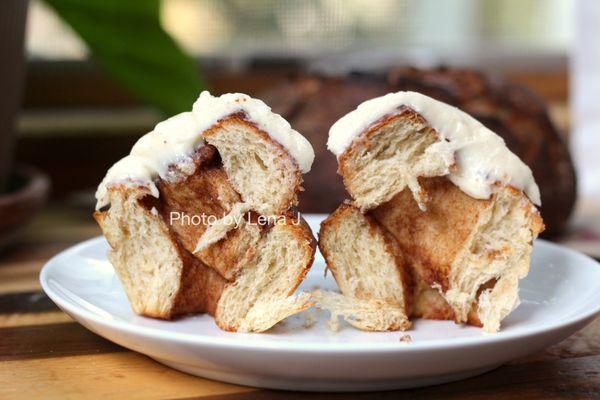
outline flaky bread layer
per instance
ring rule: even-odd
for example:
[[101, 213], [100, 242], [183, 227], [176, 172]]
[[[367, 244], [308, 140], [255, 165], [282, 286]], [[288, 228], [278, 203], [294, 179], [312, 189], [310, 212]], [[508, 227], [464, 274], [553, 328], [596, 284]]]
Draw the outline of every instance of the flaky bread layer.
[[316, 301], [318, 308], [328, 311], [331, 315], [330, 322], [330, 328], [335, 331], [339, 330], [339, 317], [342, 317], [349, 324], [358, 329], [366, 331], [403, 331], [410, 328], [411, 324], [404, 310], [396, 304], [383, 300], [372, 297], [367, 299], [363, 298], [358, 298], [348, 295], [327, 291], [316, 290], [311, 293], [312, 298]]
[[454, 155], [442, 150], [438, 134], [421, 115], [406, 106], [401, 106], [394, 115], [386, 116], [373, 124], [356, 138], [351, 145], [338, 159], [338, 172], [342, 177], [347, 190], [358, 207], [364, 212], [374, 208], [390, 200], [397, 194], [408, 187], [421, 208], [426, 209], [427, 193], [419, 186], [418, 178], [447, 175], [455, 163]]
[[194, 257], [181, 246], [154, 207], [149, 207], [144, 201], [150, 194], [143, 188], [134, 188], [122, 186], [114, 186], [109, 190], [110, 210], [95, 212], [94, 216], [111, 247], [108, 256], [124, 288], [133, 310], [138, 314], [156, 318], [170, 319], [182, 314], [197, 312], [215, 313], [218, 300], [227, 283], [226, 279]]
[[221, 158], [224, 169], [233, 187], [240, 195], [243, 202], [247, 203], [251, 209], [262, 215], [281, 215], [291, 207], [297, 205], [297, 193], [302, 190], [302, 174], [296, 161], [287, 151], [284, 147], [275, 141], [265, 132], [260, 129], [252, 122], [246, 119], [244, 113], [237, 113], [221, 120], [215, 125], [202, 134], [207, 142], [216, 147]]
[[428, 194], [427, 211], [420, 210], [409, 190], [402, 191], [390, 201], [373, 210], [371, 214], [384, 228], [394, 236], [408, 262], [412, 265], [416, 274], [430, 287], [437, 289], [451, 306], [456, 322], [467, 322], [475, 308], [478, 317], [486, 331], [497, 331], [503, 318], [518, 305], [518, 281], [528, 274], [532, 242], [543, 229], [543, 223], [538, 211], [521, 191], [508, 187], [501, 188], [488, 200], [478, 200], [467, 195], [445, 178], [420, 179], [420, 184]]
[[394, 238], [383, 230], [375, 220], [362, 214], [357, 208], [349, 204], [343, 204], [321, 224], [319, 235], [319, 247], [327, 263], [327, 267], [332, 273], [342, 292], [357, 299], [369, 300], [376, 299], [393, 304], [403, 310], [406, 315], [410, 314], [412, 299], [412, 281], [401, 252]]
[[[412, 271], [412, 267], [405, 260], [395, 238], [380, 225], [373, 217], [364, 214], [353, 205], [347, 203], [342, 205], [323, 222], [319, 234], [319, 248], [342, 293], [347, 298], [343, 302], [339, 299], [334, 303], [327, 301], [323, 303], [322, 308], [343, 304], [344, 313], [332, 311], [332, 315], [351, 316], [352, 305], [362, 301], [374, 301], [388, 305], [377, 311], [365, 304], [361, 313], [362, 328], [355, 323], [353, 325], [363, 329], [367, 326], [377, 327], [376, 331], [400, 329], [401, 325], [394, 322], [394, 315], [400, 312], [405, 316], [441, 320], [454, 320], [454, 313], [451, 307], [436, 289], [430, 287]], [[472, 324], [480, 325], [475, 315], [468, 321]], [[395, 306], [396, 310], [390, 314], [391, 306]], [[392, 321], [386, 326], [382, 321]]]
[[122, 283], [134, 311], [138, 314], [151, 317], [169, 319], [185, 314], [205, 312], [215, 316], [217, 325], [226, 330], [250, 332], [260, 332], [268, 329], [284, 318], [314, 305], [308, 294], [292, 295], [312, 265], [316, 245], [310, 229], [300, 217], [287, 214], [276, 225], [265, 228], [256, 244], [256, 250], [241, 258], [242, 264], [231, 282], [191, 254], [179, 241], [176, 235], [154, 205], [154, 200], [144, 188], [114, 186], [109, 189], [110, 209], [96, 212], [94, 216], [111, 246], [109, 257]]
[[258, 244], [253, 256], [248, 259], [233, 283], [227, 286], [219, 302], [215, 318], [218, 325], [224, 330], [246, 332], [260, 332], [268, 329], [285, 318], [315, 305], [308, 293], [293, 294], [302, 281], [312, 265], [316, 248], [316, 242], [308, 225], [298, 214], [288, 212], [283, 219], [265, 232]]

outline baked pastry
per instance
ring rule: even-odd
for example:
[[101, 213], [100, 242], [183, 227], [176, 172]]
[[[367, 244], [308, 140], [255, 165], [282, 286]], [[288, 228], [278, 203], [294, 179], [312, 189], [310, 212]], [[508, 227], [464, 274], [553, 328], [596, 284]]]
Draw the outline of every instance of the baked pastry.
[[[497, 331], [503, 318], [518, 305], [518, 281], [528, 274], [532, 240], [544, 229], [541, 217], [534, 204], [540, 204], [540, 195], [530, 169], [506, 147], [502, 139], [464, 112], [421, 94], [413, 92], [398, 92], [367, 101], [335, 123], [330, 130], [328, 147], [338, 158], [340, 173], [357, 209], [344, 213], [360, 220], [359, 213], [367, 213], [365, 219], [378, 226], [375, 235], [388, 243], [373, 246], [367, 254], [385, 254], [389, 259], [386, 270], [395, 269], [391, 260], [398, 260], [397, 253], [401, 253], [412, 277], [414, 311], [404, 306], [408, 314], [452, 318], [456, 321], [482, 325], [486, 331]], [[320, 247], [343, 293], [356, 297], [356, 290], [348, 290], [349, 286], [357, 286], [360, 280], [382, 280], [371, 273], [363, 270], [353, 257], [347, 255], [345, 263], [339, 261], [343, 249], [331, 239], [336, 229], [327, 229], [349, 207], [345, 205], [324, 223], [320, 237]], [[366, 294], [374, 298], [387, 298], [395, 292], [382, 289]], [[447, 303], [451, 312], [446, 307], [429, 289], [435, 289]], [[398, 273], [396, 286], [409, 284]], [[349, 239], [358, 237], [359, 228], [346, 234]], [[382, 288], [382, 282], [370, 282], [370, 286]], [[359, 243], [353, 242], [344, 246], [357, 249]], [[402, 269], [402, 262], [396, 261], [396, 268]], [[356, 275], [352, 270], [362, 270]]]
[[470, 69], [458, 68], [440, 68], [422, 69], [405, 67], [376, 72], [351, 73], [341, 76], [301, 75], [283, 82], [260, 96], [275, 105], [275, 110], [280, 113], [308, 138], [315, 148], [316, 156], [313, 171], [305, 177], [306, 191], [301, 194], [302, 211], [331, 213], [347, 196], [341, 181], [335, 177], [336, 159], [325, 148], [328, 130], [334, 122], [366, 100], [397, 91], [416, 91], [464, 110], [504, 139], [508, 148], [532, 169], [533, 175], [540, 188], [543, 206], [541, 213], [547, 228], [543, 234], [547, 236], [559, 234], [565, 228], [574, 207], [576, 196], [576, 177], [568, 147], [549, 117], [547, 108], [543, 101], [529, 89], [496, 76]]
[[135, 144], [130, 154], [111, 168], [97, 190], [97, 210], [94, 215], [111, 247], [109, 255], [134, 311], [140, 315], [168, 319], [184, 314], [205, 312], [213, 315], [218, 326], [224, 330], [260, 333], [290, 315], [310, 307], [314, 302], [307, 293], [293, 294], [312, 264], [316, 244], [309, 227], [293, 210], [302, 181], [301, 174], [309, 170], [314, 156], [311, 145], [282, 118], [274, 113], [262, 102], [242, 94], [227, 94], [217, 98], [203, 91], [191, 112], [183, 113], [162, 122]]

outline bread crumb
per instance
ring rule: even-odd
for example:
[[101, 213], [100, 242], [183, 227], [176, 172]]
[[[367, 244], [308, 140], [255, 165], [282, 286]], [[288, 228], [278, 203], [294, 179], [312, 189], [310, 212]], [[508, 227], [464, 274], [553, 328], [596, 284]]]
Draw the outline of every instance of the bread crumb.
[[410, 335], [406, 334], [404, 335], [402, 335], [399, 340], [400, 342], [404, 342], [408, 343], [412, 342], [412, 337]]
[[331, 313], [330, 319], [328, 320], [327, 325], [330, 331], [337, 332], [340, 330], [339, 314], [334, 313], [330, 311]]
[[303, 324], [302, 324], [305, 329], [308, 329], [315, 325], [316, 321], [317, 323], [317, 318], [314, 310], [307, 310], [303, 315], [304, 320]]

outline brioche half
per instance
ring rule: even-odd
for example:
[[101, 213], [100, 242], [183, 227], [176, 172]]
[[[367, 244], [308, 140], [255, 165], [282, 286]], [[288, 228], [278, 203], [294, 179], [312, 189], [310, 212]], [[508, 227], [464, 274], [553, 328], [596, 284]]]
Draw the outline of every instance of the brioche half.
[[[390, 282], [380, 276], [364, 258], [397, 260], [396, 265], [412, 278], [412, 308], [407, 310], [407, 315], [481, 325], [486, 331], [497, 332], [501, 322], [519, 303], [518, 282], [528, 274], [533, 239], [545, 228], [539, 213], [533, 203], [539, 203], [539, 191], [529, 168], [507, 148], [501, 138], [460, 110], [414, 92], [399, 92], [367, 101], [334, 124], [330, 131], [328, 146], [338, 157], [338, 170], [353, 200], [354, 210], [348, 213], [348, 205], [342, 205], [324, 224], [320, 239], [321, 249], [343, 293], [355, 295], [352, 286], [357, 281], [370, 281], [374, 298], [385, 299], [392, 295]], [[405, 281], [396, 273], [391, 273], [393, 263], [385, 261], [380, 271], [398, 286]], [[377, 232], [378, 240], [364, 240], [364, 232]], [[376, 226], [377, 230], [357, 227], [361, 212], [364, 226]], [[346, 223], [334, 222], [341, 215], [345, 215]], [[363, 255], [349, 256], [360, 251]]]
[[313, 262], [316, 243], [307, 224], [294, 210], [302, 181], [301, 173], [309, 171], [314, 154], [309, 143], [284, 120], [261, 101], [242, 94], [227, 94], [217, 98], [204, 91], [190, 112], [180, 114], [160, 123], [134, 145], [130, 154], [111, 168], [97, 191], [98, 204], [95, 216], [111, 247], [109, 255], [135, 312], [146, 316], [167, 319], [190, 313], [208, 313], [214, 316], [217, 325], [224, 330], [243, 332], [263, 332], [288, 316], [312, 306], [314, 302], [308, 293], [294, 294]]
[[[359, 209], [347, 204], [341, 206], [322, 225], [319, 234], [319, 247], [342, 293], [353, 299], [388, 301], [402, 297], [406, 306], [401, 308], [407, 316], [441, 320], [453, 320], [483, 327], [488, 331], [498, 331], [501, 321], [518, 303], [518, 280], [526, 276], [529, 268], [530, 242], [541, 227], [541, 220], [534, 208], [516, 191], [501, 192], [489, 200], [475, 200], [465, 195], [451, 183], [443, 178], [430, 178], [421, 182], [431, 195], [426, 212], [419, 210], [408, 188], [395, 198], [367, 215], [360, 213]], [[441, 200], [473, 203], [471, 209], [445, 213], [445, 219], [439, 219], [437, 214], [444, 209]], [[475, 217], [465, 219], [472, 212]], [[453, 193], [449, 196], [444, 190], [449, 190]], [[476, 213], [473, 206], [480, 208]]]

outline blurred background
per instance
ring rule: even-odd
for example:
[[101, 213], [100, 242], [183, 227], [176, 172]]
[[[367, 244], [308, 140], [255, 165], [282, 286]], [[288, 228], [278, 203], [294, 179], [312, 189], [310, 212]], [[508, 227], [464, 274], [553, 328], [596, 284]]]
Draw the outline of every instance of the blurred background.
[[214, 93], [243, 92], [263, 99], [310, 140], [318, 156], [306, 183], [300, 209], [305, 212], [330, 212], [346, 196], [335, 170], [335, 159], [324, 150], [329, 125], [363, 101], [396, 90], [418, 90], [465, 109], [504, 137], [509, 147], [531, 166], [544, 195], [542, 212], [548, 225], [547, 237], [600, 257], [600, 163], [599, 158], [600, 100], [600, 2], [592, 0], [254, 0], [134, 0], [126, 2], [114, 0], [4, 0], [0, 5], [0, 50], [3, 54], [0, 84], [0, 246], [23, 250], [32, 245], [45, 245], [47, 255], [68, 244], [100, 233], [91, 219], [95, 188], [110, 165], [124, 156], [138, 138], [167, 116], [189, 109], [202, 88]]

